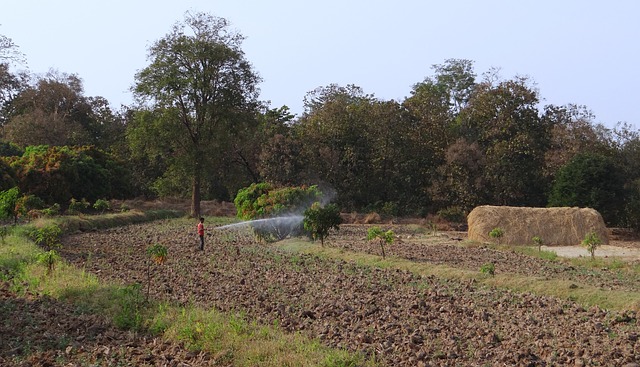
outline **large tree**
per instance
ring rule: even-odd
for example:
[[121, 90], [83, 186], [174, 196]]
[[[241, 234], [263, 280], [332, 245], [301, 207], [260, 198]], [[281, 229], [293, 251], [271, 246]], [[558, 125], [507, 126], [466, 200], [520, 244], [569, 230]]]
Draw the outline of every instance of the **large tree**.
[[142, 119], [128, 132], [139, 147], [158, 152], [159, 146], [163, 149], [169, 164], [174, 172], [181, 172], [191, 181], [192, 215], [200, 215], [201, 186], [203, 177], [232, 149], [231, 136], [255, 118], [257, 103], [259, 77], [245, 57], [241, 47], [244, 37], [231, 29], [227, 20], [204, 13], [186, 13], [184, 21], [176, 23], [167, 35], [154, 43], [149, 50], [150, 64], [136, 75], [136, 83], [133, 89], [138, 101], [154, 110], [154, 119]]
[[61, 73], [53, 70], [41, 76], [33, 76], [33, 81], [24, 87], [7, 103], [5, 111], [6, 122], [4, 129], [5, 138], [21, 146], [36, 145], [50, 145], [54, 146], [75, 145], [94, 145], [104, 149], [109, 148], [121, 136], [115, 131], [122, 129], [123, 123], [111, 112], [108, 102], [103, 97], [88, 97], [84, 96], [82, 81], [77, 75]]

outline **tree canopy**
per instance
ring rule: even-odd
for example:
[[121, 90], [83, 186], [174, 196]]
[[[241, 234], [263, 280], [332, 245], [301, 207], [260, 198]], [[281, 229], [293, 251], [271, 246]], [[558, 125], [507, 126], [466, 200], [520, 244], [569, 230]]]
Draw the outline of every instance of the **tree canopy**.
[[187, 13], [183, 22], [176, 23], [169, 34], [152, 44], [149, 51], [150, 64], [135, 75], [136, 82], [133, 90], [142, 106], [134, 123], [128, 133], [133, 148], [149, 152], [158, 152], [166, 156], [170, 171], [190, 180], [192, 203], [191, 215], [199, 216], [200, 208], [202, 178], [211, 173], [223, 158], [236, 134], [244, 130], [244, 126], [252, 122], [257, 105], [259, 77], [245, 57], [241, 47], [243, 36], [230, 29], [229, 23], [225, 19], [202, 13]]

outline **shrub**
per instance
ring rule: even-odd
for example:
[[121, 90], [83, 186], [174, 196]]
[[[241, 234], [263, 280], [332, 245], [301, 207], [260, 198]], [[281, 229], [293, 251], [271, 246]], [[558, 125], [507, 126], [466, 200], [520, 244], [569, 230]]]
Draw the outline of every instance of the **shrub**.
[[300, 214], [318, 200], [321, 194], [316, 186], [285, 187], [277, 188], [268, 183], [257, 183], [239, 191], [234, 201], [237, 211], [237, 216], [244, 220], [250, 220], [280, 217], [290, 217], [291, 220], [273, 221], [268, 221], [252, 224], [252, 229], [258, 238], [268, 241], [274, 241], [283, 239], [292, 233], [300, 233], [304, 230], [302, 224], [303, 218]]
[[311, 236], [314, 240], [319, 238], [323, 247], [324, 245], [324, 239], [328, 236], [329, 230], [334, 229], [339, 230], [339, 225], [343, 222], [336, 204], [330, 204], [324, 207], [321, 207], [319, 202], [315, 202], [310, 208], [305, 211], [303, 223], [304, 229], [310, 232]]
[[380, 227], [374, 226], [368, 230], [367, 240], [371, 241], [372, 240], [377, 240], [381, 248], [383, 260], [385, 257], [384, 245], [393, 243], [394, 239], [394, 235], [393, 231], [389, 230], [385, 232]]
[[581, 244], [587, 248], [591, 255], [591, 258], [594, 259], [595, 257], [595, 251], [597, 247], [599, 247], [602, 243], [602, 241], [599, 237], [594, 231], [591, 231], [586, 234], [584, 239]]
[[105, 211], [110, 209], [110, 206], [109, 201], [102, 199], [97, 199], [93, 205], [93, 208], [98, 211], [102, 213], [106, 212]]
[[83, 198], [83, 199], [79, 201], [74, 198], [72, 198], [69, 205], [68, 210], [69, 213], [74, 214], [81, 213], [86, 211], [90, 204], [87, 200]]
[[481, 273], [486, 274], [493, 276], [495, 275], [495, 265], [492, 263], [486, 263], [481, 266], [480, 271]]
[[492, 238], [496, 239], [499, 244], [500, 240], [504, 235], [504, 230], [498, 227], [497, 226], [496, 228], [494, 228], [489, 232], [489, 236]]
[[13, 219], [15, 225], [18, 217], [17, 204], [19, 199], [20, 191], [17, 186], [13, 188], [0, 192], [0, 219]]
[[54, 224], [51, 224], [36, 230], [34, 234], [35, 238], [35, 243], [44, 247], [45, 249], [45, 253], [39, 256], [39, 261], [47, 265], [49, 275], [54, 270], [55, 264], [59, 257], [55, 249], [61, 247], [59, 240], [59, 238], [62, 232], [61, 228]]

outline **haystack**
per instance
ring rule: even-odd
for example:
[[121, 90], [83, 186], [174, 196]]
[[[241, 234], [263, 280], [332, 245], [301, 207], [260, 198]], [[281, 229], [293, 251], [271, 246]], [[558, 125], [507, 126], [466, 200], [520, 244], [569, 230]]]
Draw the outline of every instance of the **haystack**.
[[[534, 236], [540, 237], [545, 245], [579, 245], [589, 231], [594, 231], [599, 237], [604, 245], [609, 243], [608, 232], [601, 216], [596, 210], [588, 208], [566, 207], [544, 208], [495, 206], [480, 206], [473, 209], [467, 217], [468, 225], [468, 239], [483, 242], [498, 242], [502, 244], [519, 245], [532, 245]], [[498, 239], [490, 237], [489, 232], [496, 228], [501, 228], [504, 234]]]

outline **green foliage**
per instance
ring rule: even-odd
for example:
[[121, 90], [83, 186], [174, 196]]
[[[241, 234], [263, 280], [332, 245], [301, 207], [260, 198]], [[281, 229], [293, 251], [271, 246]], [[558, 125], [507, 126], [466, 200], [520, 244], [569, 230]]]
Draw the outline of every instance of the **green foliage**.
[[111, 155], [92, 146], [76, 146], [72, 147], [62, 146], [28, 146], [21, 157], [11, 157], [11, 167], [15, 170], [17, 182], [22, 190], [28, 194], [37, 196], [50, 205], [54, 203], [67, 203], [73, 198], [85, 198], [90, 201], [100, 198], [123, 197], [130, 191], [129, 187], [130, 175], [124, 165]]
[[303, 223], [304, 229], [310, 232], [311, 236], [314, 240], [319, 238], [323, 247], [324, 245], [324, 240], [328, 235], [330, 230], [334, 229], [338, 230], [342, 220], [338, 207], [334, 204], [329, 204], [324, 207], [320, 207], [320, 203], [316, 202], [308, 209], [304, 213], [304, 218]]
[[602, 241], [595, 231], [589, 231], [585, 236], [585, 237], [581, 243], [583, 247], [584, 246], [585, 246], [591, 255], [591, 258], [594, 259], [595, 257], [595, 251], [602, 243]]
[[16, 209], [17, 213], [21, 216], [26, 216], [33, 210], [39, 210], [45, 207], [44, 201], [38, 197], [34, 195], [24, 195], [17, 201], [16, 205]]
[[537, 246], [539, 251], [541, 251], [541, 246], [544, 244], [542, 238], [538, 236], [533, 236], [532, 239], [533, 243]]
[[379, 226], [374, 226], [369, 229], [367, 235], [367, 240], [371, 241], [374, 240], [378, 242], [381, 247], [382, 255], [383, 259], [385, 258], [385, 254], [384, 245], [387, 244], [389, 245], [393, 243], [394, 239], [394, 232], [391, 230], [383, 231]]
[[96, 210], [102, 213], [110, 209], [110, 205], [109, 201], [103, 199], [99, 199], [94, 202], [93, 207]]
[[495, 265], [492, 263], [486, 263], [481, 266], [480, 271], [481, 273], [486, 274], [493, 276], [495, 275]]
[[160, 244], [157, 243], [147, 248], [147, 252], [148, 256], [150, 256], [152, 260], [158, 264], [164, 264], [164, 261], [165, 263], [168, 252], [168, 251], [166, 247]]
[[499, 242], [502, 237], [504, 236], [504, 230], [498, 227], [497, 227], [495, 228], [494, 228], [489, 232], [489, 236], [494, 239], [495, 239]]
[[35, 237], [35, 243], [44, 247], [48, 250], [56, 248], [60, 246], [59, 240], [62, 233], [62, 231], [60, 227], [54, 224], [50, 224], [36, 230], [34, 235]]
[[277, 188], [268, 183], [257, 183], [250, 186], [239, 191], [234, 201], [237, 211], [237, 216], [241, 219], [248, 220], [271, 217], [288, 213], [301, 212], [310, 206], [320, 197], [321, 193], [317, 186], [283, 187]]
[[[234, 201], [237, 211], [237, 216], [244, 220], [250, 220], [291, 215], [289, 214], [301, 213], [317, 201], [321, 194], [316, 186], [284, 187], [277, 188], [268, 183], [259, 183], [250, 185], [250, 186], [239, 191]], [[302, 225], [292, 226], [284, 226], [276, 224], [272, 226], [268, 224], [260, 223], [262, 224], [252, 226], [255, 234], [261, 239], [268, 241], [280, 240], [290, 234], [302, 231]]]
[[73, 197], [70, 201], [68, 208], [68, 212], [71, 214], [83, 213], [84, 212], [89, 208], [90, 204], [87, 200], [83, 198], [83, 199], [79, 201], [74, 198]]
[[613, 159], [599, 154], [586, 153], [578, 155], [560, 169], [556, 177], [549, 199], [549, 206], [570, 206], [587, 207], [595, 209], [600, 213], [607, 224], [612, 225], [617, 224], [620, 219], [624, 206], [624, 180], [618, 167]]
[[2, 244], [5, 244], [5, 239], [8, 235], [10, 231], [9, 230], [6, 226], [1, 226], [0, 229], [0, 239]]
[[51, 274], [55, 269], [55, 265], [60, 259], [60, 257], [56, 250], [51, 249], [51, 250], [40, 253], [37, 257], [37, 262], [46, 266], [47, 268], [47, 274]]
[[[177, 23], [168, 34], [152, 44], [148, 49], [150, 64], [135, 75], [134, 95], [138, 98], [150, 102], [150, 110], [136, 111], [133, 123], [127, 127], [127, 139], [132, 150], [149, 158], [162, 156], [167, 167], [163, 185], [178, 181], [184, 190], [184, 182], [190, 182], [193, 211], [199, 211], [201, 192], [206, 177], [212, 177], [217, 181], [240, 162], [247, 162], [241, 143], [256, 121], [259, 76], [253, 70], [241, 48], [243, 37], [230, 27], [225, 19], [202, 13], [187, 12], [183, 22]], [[253, 164], [242, 164], [242, 169], [254, 171]], [[258, 177], [254, 174], [251, 178], [255, 181]], [[192, 211], [191, 216], [200, 215]]]
[[62, 231], [60, 227], [54, 224], [50, 224], [36, 230], [34, 235], [35, 237], [35, 243], [44, 247], [45, 248], [45, 252], [39, 256], [39, 261], [47, 265], [48, 274], [51, 274], [55, 267], [55, 264], [59, 258], [56, 249], [61, 247], [59, 240]]
[[140, 284], [137, 283], [118, 289], [116, 297], [118, 305], [117, 311], [114, 318], [115, 325], [122, 329], [129, 329], [136, 330], [142, 327], [144, 316], [144, 300], [141, 292], [141, 288]]
[[14, 219], [14, 225], [17, 221], [18, 213], [16, 209], [16, 205], [18, 201], [20, 193], [20, 191], [17, 186], [13, 188], [0, 192], [0, 218], [5, 219]]
[[57, 203], [55, 203], [49, 207], [42, 210], [42, 212], [44, 215], [49, 217], [54, 216], [60, 214], [61, 210], [61, 208], [59, 204]]

